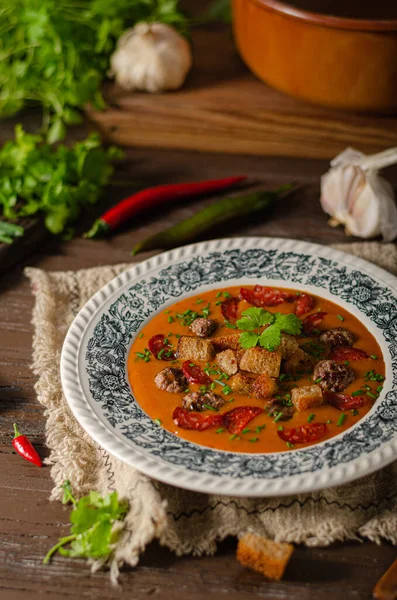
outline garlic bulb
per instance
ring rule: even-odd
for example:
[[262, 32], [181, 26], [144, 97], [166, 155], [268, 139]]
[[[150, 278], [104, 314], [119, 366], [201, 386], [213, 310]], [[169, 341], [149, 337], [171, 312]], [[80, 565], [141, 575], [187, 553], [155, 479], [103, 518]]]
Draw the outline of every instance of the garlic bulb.
[[397, 238], [397, 209], [394, 197], [394, 192], [391, 184], [379, 175], [380, 169], [397, 162], [397, 147], [374, 155], [366, 155], [352, 148], [348, 148], [331, 161], [331, 169], [321, 177], [321, 203], [323, 210], [331, 216], [329, 223], [333, 226], [343, 224], [347, 235], [351, 234], [363, 238], [370, 238], [382, 235], [385, 241], [389, 242]]
[[111, 58], [111, 72], [119, 85], [128, 90], [139, 90], [151, 92], [158, 92], [177, 89], [181, 87], [192, 65], [192, 57], [189, 43], [173, 27], [160, 23], [139, 23], [134, 27], [125, 31], [118, 41], [116, 49]]

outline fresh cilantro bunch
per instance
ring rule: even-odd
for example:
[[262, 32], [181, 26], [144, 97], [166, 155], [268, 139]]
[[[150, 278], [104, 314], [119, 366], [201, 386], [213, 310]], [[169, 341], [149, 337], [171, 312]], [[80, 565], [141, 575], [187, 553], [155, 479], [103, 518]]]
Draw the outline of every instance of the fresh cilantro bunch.
[[106, 77], [109, 66], [109, 58], [115, 47], [116, 41], [125, 28], [133, 25], [139, 21], [161, 21], [175, 26], [180, 30], [186, 29], [186, 21], [178, 8], [178, 0], [0, 0], [0, 117], [12, 115], [20, 111], [26, 104], [39, 103], [43, 110], [43, 128], [47, 133], [47, 142], [52, 143], [64, 137], [67, 125], [82, 122], [80, 111], [89, 101], [97, 108], [104, 108], [104, 103], [100, 90], [100, 84]]
[[227, 23], [231, 23], [232, 19], [231, 0], [214, 0], [209, 6], [204, 14], [205, 18], [211, 21], [219, 21]]
[[99, 135], [93, 134], [71, 147], [60, 145], [56, 148], [45, 143], [42, 136], [29, 134], [24, 131], [21, 125], [15, 127], [15, 139], [7, 142], [0, 150], [0, 213], [5, 219], [14, 220], [18, 218], [40, 214], [44, 216], [45, 225], [50, 232], [57, 234], [64, 232], [78, 217], [85, 206], [94, 204], [98, 200], [102, 187], [108, 182], [113, 170], [111, 161], [122, 156], [121, 152], [115, 148], [103, 149]]
[[77, 501], [72, 492], [70, 482], [66, 481], [62, 486], [64, 491], [63, 503], [72, 502], [74, 506], [70, 515], [71, 527], [71, 534], [60, 539], [58, 543], [51, 548], [43, 560], [44, 564], [48, 563], [53, 555], [58, 551], [64, 556], [100, 559], [106, 559], [111, 553], [117, 541], [120, 530], [118, 523], [124, 519], [128, 509], [128, 502], [119, 500], [116, 491], [103, 497], [97, 492], [93, 491]]
[[[295, 314], [272, 313], [261, 308], [252, 307], [246, 310], [242, 314], [242, 318], [238, 320], [236, 324], [239, 329], [245, 331], [240, 336], [239, 340], [241, 347], [247, 349], [259, 345], [269, 350], [273, 350], [281, 343], [281, 333], [284, 332], [288, 334], [295, 335], [300, 334], [302, 327], [302, 322]], [[267, 326], [262, 332], [260, 328]]]

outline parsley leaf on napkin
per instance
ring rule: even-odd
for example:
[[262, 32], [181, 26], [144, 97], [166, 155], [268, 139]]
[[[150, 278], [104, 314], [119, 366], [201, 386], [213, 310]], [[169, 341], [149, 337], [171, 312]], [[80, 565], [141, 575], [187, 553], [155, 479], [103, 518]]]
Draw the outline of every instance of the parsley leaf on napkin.
[[71, 535], [60, 538], [59, 542], [50, 549], [43, 561], [46, 565], [50, 560], [52, 555], [59, 551], [63, 556], [102, 559], [107, 558], [111, 554], [121, 529], [119, 525], [126, 515], [128, 508], [128, 501], [119, 500], [116, 491], [102, 497], [98, 492], [93, 491], [79, 500], [75, 499], [71, 489], [70, 482], [66, 481], [62, 486], [64, 491], [63, 503], [72, 502], [74, 507], [70, 515], [71, 527]]
[[[295, 336], [301, 332], [302, 324], [301, 320], [293, 314], [272, 313], [261, 308], [252, 307], [246, 310], [242, 314], [242, 318], [238, 320], [236, 324], [239, 329], [245, 331], [240, 336], [239, 340], [242, 348], [247, 349], [259, 345], [269, 350], [273, 350], [281, 343], [281, 333], [284, 332]], [[267, 326], [262, 332], [261, 329], [262, 326]]]

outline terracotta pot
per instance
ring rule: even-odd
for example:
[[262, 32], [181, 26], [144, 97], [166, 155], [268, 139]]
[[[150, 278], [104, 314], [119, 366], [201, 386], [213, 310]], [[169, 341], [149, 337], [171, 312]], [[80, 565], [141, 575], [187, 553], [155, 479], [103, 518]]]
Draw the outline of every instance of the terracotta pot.
[[326, 106], [363, 111], [397, 112], [397, 18], [386, 20], [335, 17], [303, 10], [275, 0], [233, 0], [233, 17], [235, 37], [240, 54], [250, 69], [261, 79], [272, 86], [291, 95]]

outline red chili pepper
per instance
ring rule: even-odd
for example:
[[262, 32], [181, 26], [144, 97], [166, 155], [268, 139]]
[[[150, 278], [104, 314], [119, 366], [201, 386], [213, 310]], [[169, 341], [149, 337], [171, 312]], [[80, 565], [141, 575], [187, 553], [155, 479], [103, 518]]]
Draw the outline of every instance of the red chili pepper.
[[365, 402], [365, 396], [363, 395], [358, 396], [346, 395], [329, 391], [324, 391], [323, 394], [324, 400], [334, 407], [340, 410], [350, 410], [359, 408], [363, 406]]
[[338, 362], [351, 361], [361, 360], [369, 358], [368, 354], [363, 350], [357, 348], [351, 347], [339, 347], [332, 350], [330, 358]]
[[171, 202], [184, 198], [195, 198], [199, 196], [225, 190], [234, 186], [246, 180], [247, 176], [236, 176], [214, 180], [208, 180], [199, 182], [185, 183], [162, 185], [144, 189], [124, 199], [104, 213], [100, 218], [95, 221], [91, 228], [84, 236], [88, 238], [92, 238], [107, 234], [114, 231], [135, 215], [142, 210], [151, 209], [156, 206], [164, 203]]
[[185, 361], [182, 365], [182, 369], [183, 373], [189, 382], [198, 384], [207, 385], [212, 383], [212, 379], [203, 371], [199, 365], [195, 364], [190, 361]]
[[298, 298], [295, 312], [296, 316], [300, 317], [302, 316], [314, 308], [315, 304], [315, 299], [310, 294], [302, 293]]
[[326, 423], [311, 423], [313, 424], [303, 425], [296, 428], [284, 429], [277, 432], [279, 436], [283, 441], [293, 443], [293, 444], [308, 443], [314, 442], [320, 440], [326, 434], [327, 428]]
[[42, 464], [40, 457], [29, 440], [25, 435], [21, 435], [18, 429], [16, 423], [13, 424], [15, 435], [12, 441], [12, 444], [17, 453], [21, 456], [26, 460], [34, 464], [41, 468]]

